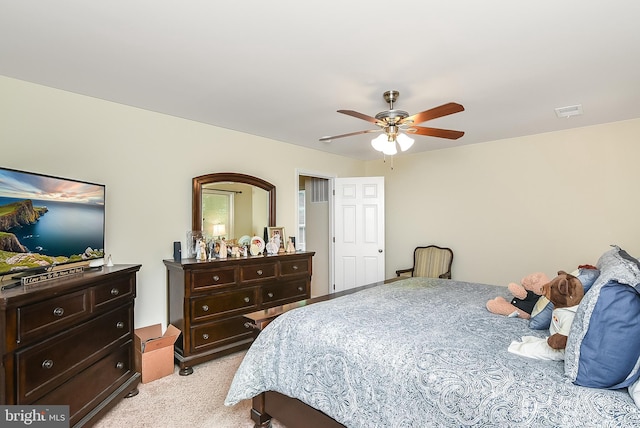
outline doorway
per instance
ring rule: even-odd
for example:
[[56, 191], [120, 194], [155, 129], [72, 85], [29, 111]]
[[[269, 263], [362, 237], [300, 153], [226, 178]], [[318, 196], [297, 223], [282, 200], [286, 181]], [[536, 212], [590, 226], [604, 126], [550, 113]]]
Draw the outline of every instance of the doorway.
[[330, 196], [332, 189], [332, 176], [302, 171], [297, 171], [297, 199], [298, 203], [296, 249], [315, 252], [313, 259], [313, 272], [311, 284], [311, 298], [331, 293], [330, 287], [331, 279], [331, 250], [330, 239], [332, 227]]

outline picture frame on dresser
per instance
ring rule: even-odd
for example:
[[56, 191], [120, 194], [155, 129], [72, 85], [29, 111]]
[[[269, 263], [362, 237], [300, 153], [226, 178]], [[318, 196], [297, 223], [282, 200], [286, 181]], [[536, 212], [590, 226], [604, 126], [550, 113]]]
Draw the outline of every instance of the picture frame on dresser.
[[271, 242], [272, 238], [275, 242], [279, 237], [279, 248], [278, 252], [284, 252], [286, 247], [286, 243], [285, 228], [283, 227], [267, 227], [269, 239]]

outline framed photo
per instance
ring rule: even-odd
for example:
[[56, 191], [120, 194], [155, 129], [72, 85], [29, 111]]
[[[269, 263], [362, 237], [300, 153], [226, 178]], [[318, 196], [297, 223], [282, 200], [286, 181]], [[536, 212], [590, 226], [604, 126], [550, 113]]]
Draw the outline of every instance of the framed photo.
[[267, 227], [268, 233], [269, 241], [273, 240], [279, 247], [278, 252], [285, 252], [286, 246], [286, 239], [284, 227]]
[[195, 258], [199, 250], [198, 246], [200, 241], [204, 239], [204, 235], [203, 235], [202, 231], [187, 231], [187, 238], [186, 242], [187, 246], [186, 257], [189, 258]]

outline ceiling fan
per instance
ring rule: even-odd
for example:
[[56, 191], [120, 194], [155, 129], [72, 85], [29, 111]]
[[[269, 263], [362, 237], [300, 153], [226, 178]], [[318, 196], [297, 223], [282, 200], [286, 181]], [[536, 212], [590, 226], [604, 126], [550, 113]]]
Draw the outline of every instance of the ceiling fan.
[[463, 136], [464, 132], [460, 131], [426, 127], [415, 125], [423, 122], [463, 111], [464, 107], [459, 104], [451, 102], [410, 116], [406, 111], [395, 109], [393, 104], [399, 98], [399, 91], [393, 90], [384, 92], [383, 97], [389, 105], [389, 110], [380, 112], [374, 117], [351, 110], [338, 110], [338, 112], [367, 121], [378, 126], [379, 128], [320, 138], [320, 142], [328, 142], [335, 139], [369, 133], [381, 132], [385, 133], [372, 140], [372, 146], [377, 150], [387, 155], [397, 154], [396, 142], [403, 152], [412, 146], [414, 140], [406, 134], [413, 134], [443, 138], [455, 140]]

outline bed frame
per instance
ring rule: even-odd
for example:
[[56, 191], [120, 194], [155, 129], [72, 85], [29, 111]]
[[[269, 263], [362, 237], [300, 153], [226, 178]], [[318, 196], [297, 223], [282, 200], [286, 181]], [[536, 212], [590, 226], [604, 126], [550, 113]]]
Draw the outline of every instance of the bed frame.
[[255, 424], [254, 428], [271, 428], [271, 421], [273, 417], [288, 428], [302, 427], [307, 428], [347, 428], [322, 412], [306, 404], [301, 401], [273, 391], [268, 391], [260, 394], [253, 398], [253, 407], [251, 411], [251, 417]]

